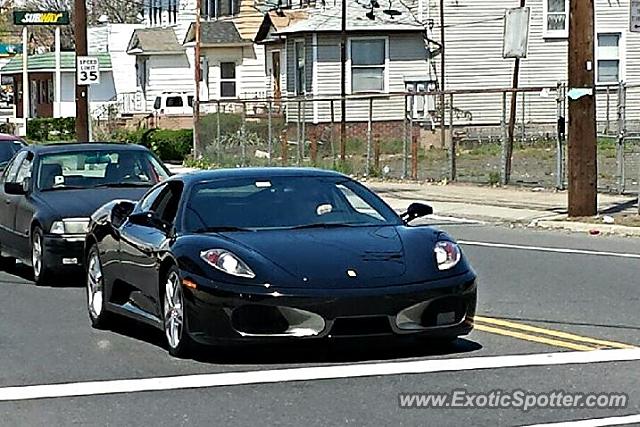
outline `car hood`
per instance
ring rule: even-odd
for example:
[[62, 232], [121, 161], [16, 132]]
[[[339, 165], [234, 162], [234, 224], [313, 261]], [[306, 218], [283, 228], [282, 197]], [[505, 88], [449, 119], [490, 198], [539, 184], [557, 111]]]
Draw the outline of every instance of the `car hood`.
[[81, 218], [90, 217], [93, 212], [106, 203], [116, 199], [122, 199], [137, 200], [145, 194], [148, 188], [144, 187], [138, 187], [134, 188], [105, 188], [83, 189], [76, 189], [49, 191], [38, 193], [36, 197], [50, 209], [54, 215], [63, 218], [69, 218], [76, 217]]
[[392, 226], [383, 227], [364, 227], [299, 230], [281, 230], [233, 233], [224, 233], [224, 236], [251, 251], [255, 251], [291, 275], [292, 283], [287, 280], [279, 281], [279, 286], [296, 287], [336, 288], [367, 286], [384, 286], [404, 275], [406, 269], [403, 245], [396, 228]]

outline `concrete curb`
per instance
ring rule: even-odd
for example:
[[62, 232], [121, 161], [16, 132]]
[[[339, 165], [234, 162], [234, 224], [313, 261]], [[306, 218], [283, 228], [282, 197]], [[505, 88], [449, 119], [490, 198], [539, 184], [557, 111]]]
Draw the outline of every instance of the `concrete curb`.
[[533, 226], [545, 229], [549, 229], [564, 230], [576, 232], [591, 233], [596, 230], [600, 234], [617, 235], [635, 237], [640, 237], [640, 227], [634, 227], [611, 224], [597, 224], [580, 222], [568, 221], [540, 220], [534, 222]]

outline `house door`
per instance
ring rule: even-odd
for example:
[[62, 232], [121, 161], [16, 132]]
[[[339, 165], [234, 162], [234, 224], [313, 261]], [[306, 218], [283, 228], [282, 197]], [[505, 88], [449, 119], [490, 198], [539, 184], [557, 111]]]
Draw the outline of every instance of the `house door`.
[[281, 96], [281, 72], [280, 51], [273, 51], [272, 54], [272, 71], [273, 91], [273, 95], [275, 100], [280, 100]]

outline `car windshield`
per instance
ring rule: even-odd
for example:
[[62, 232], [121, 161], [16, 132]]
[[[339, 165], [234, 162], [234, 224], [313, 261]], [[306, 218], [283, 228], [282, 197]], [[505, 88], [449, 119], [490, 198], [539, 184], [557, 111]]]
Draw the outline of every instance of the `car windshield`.
[[23, 145], [18, 141], [0, 141], [0, 164], [8, 162], [12, 158], [15, 153], [21, 149]]
[[122, 150], [116, 149], [112, 150], [96, 150], [76, 151], [42, 155], [38, 164], [37, 183], [37, 188], [42, 191], [75, 188], [88, 188], [126, 186], [151, 186], [167, 178], [168, 174], [165, 169], [156, 158], [146, 151]]
[[400, 218], [390, 208], [363, 186], [347, 178], [307, 177], [273, 177], [266, 179], [251, 179], [247, 178], [206, 182], [195, 185], [189, 196], [184, 217], [184, 228], [190, 232], [309, 228], [347, 227], [397, 225], [401, 223]]

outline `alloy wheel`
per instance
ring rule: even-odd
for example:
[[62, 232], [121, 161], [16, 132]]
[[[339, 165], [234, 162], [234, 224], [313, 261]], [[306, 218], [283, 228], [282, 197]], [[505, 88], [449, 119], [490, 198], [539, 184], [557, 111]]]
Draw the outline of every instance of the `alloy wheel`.
[[184, 319], [184, 312], [183, 295], [179, 278], [177, 272], [172, 271], [168, 276], [165, 286], [164, 307], [164, 325], [165, 333], [169, 346], [174, 349], [179, 348], [182, 338]]
[[103, 276], [99, 258], [97, 253], [94, 251], [90, 256], [87, 269], [87, 284], [88, 306], [89, 312], [92, 318], [96, 319], [101, 315], [103, 306]]
[[42, 270], [42, 238], [39, 233], [35, 233], [33, 237], [32, 248], [32, 261], [34, 276], [36, 279], [40, 277]]

